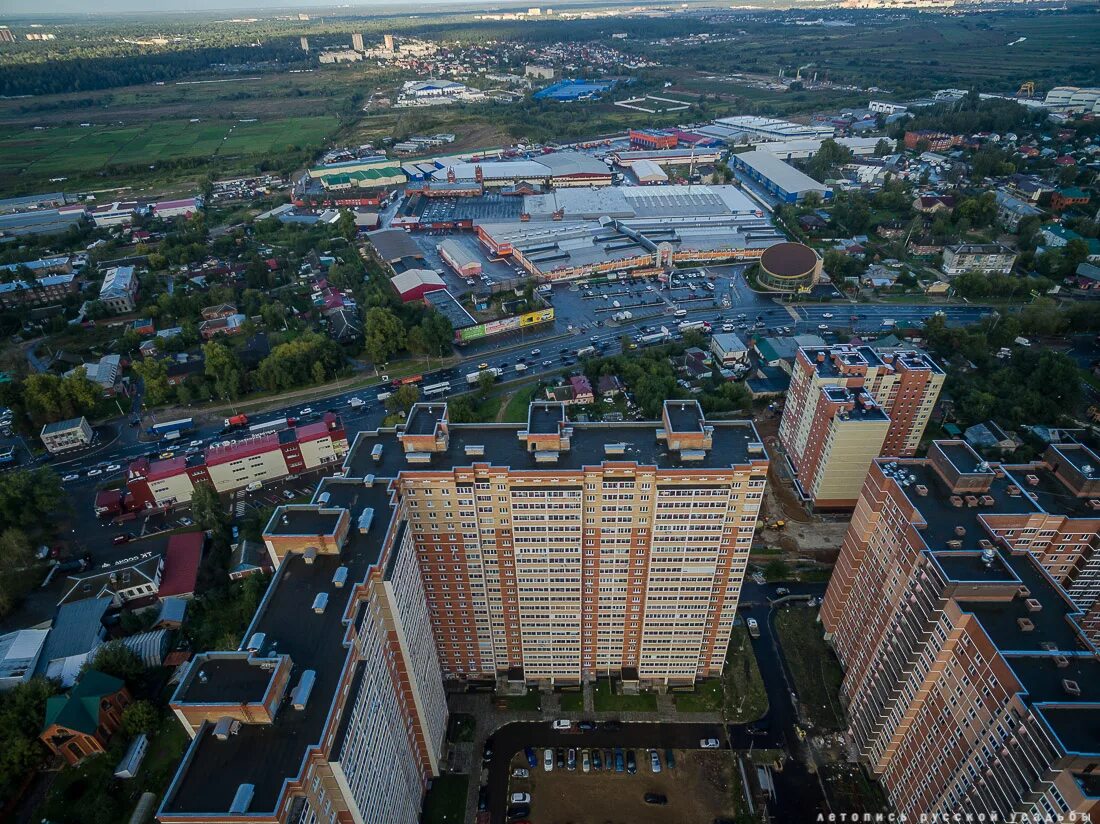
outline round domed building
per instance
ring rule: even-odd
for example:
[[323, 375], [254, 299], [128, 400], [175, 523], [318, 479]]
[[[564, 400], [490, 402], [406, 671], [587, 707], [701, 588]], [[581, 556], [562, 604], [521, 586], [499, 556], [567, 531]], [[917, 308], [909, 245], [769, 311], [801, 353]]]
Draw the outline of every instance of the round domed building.
[[760, 257], [757, 270], [757, 279], [762, 287], [783, 292], [794, 292], [804, 288], [810, 288], [821, 273], [822, 260], [812, 248], [801, 243], [793, 242], [783, 242], [768, 247]]

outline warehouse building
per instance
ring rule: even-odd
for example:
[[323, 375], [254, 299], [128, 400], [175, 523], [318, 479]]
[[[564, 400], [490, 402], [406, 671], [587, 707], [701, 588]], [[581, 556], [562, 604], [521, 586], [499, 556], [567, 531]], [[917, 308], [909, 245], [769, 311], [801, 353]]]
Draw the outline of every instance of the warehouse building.
[[804, 198], [811, 193], [817, 193], [824, 201], [833, 197], [830, 189], [766, 151], [762, 150], [754, 150], [730, 156], [730, 166], [758, 184], [781, 202], [794, 203]]
[[402, 271], [390, 278], [391, 284], [404, 303], [423, 299], [426, 293], [446, 288], [446, 284], [443, 278], [433, 270], [416, 268]]
[[628, 135], [630, 145], [645, 149], [674, 149], [678, 144], [678, 139], [676, 135], [666, 131], [647, 129], [630, 129]]
[[650, 160], [639, 160], [634, 162], [631, 168], [640, 185], [657, 185], [667, 183], [669, 178], [662, 168], [656, 163]]
[[835, 133], [835, 128], [829, 124], [805, 125], [774, 118], [745, 115], [716, 119], [712, 125], [696, 129], [700, 134], [717, 137], [728, 140], [740, 139], [744, 142], [781, 141], [806, 138], [821, 139], [832, 137]]
[[723, 150], [687, 147], [678, 148], [647, 150], [634, 150], [617, 152], [612, 156], [618, 165], [629, 168], [639, 161], [648, 161], [661, 166], [680, 165], [684, 166], [710, 164], [716, 163], [722, 158]]
[[454, 239], [446, 239], [439, 245], [438, 250], [442, 260], [452, 267], [459, 275], [465, 278], [479, 276], [482, 271], [482, 261], [459, 241]]
[[585, 186], [609, 186], [612, 182], [612, 173], [606, 164], [586, 154], [573, 151], [562, 151], [538, 156], [537, 159], [451, 163], [435, 173], [433, 179], [460, 182], [474, 181], [489, 187], [508, 186], [523, 183], [556, 187]]
[[227, 492], [313, 470], [334, 463], [347, 452], [348, 443], [342, 422], [334, 413], [326, 413], [321, 421], [279, 431], [258, 435], [225, 445], [209, 447], [201, 453], [162, 460], [137, 459], [127, 469], [127, 487], [131, 496], [131, 508], [164, 508], [190, 501], [195, 484], [209, 482], [220, 492]]

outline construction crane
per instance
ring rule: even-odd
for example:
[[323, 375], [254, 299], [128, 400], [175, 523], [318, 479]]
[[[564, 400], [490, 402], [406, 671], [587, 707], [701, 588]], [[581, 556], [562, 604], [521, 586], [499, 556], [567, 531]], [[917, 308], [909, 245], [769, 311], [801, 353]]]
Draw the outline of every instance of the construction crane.
[[1032, 98], [1035, 93], [1035, 83], [1029, 80], [1022, 83], [1019, 89], [1016, 93], [1016, 97], [1021, 98]]

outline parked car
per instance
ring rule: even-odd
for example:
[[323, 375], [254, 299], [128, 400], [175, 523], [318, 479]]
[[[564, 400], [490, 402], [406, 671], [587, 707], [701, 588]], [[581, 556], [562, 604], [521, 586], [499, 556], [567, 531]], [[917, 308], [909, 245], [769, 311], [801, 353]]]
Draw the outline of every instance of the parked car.
[[106, 471], [113, 472], [120, 471], [122, 467], [120, 464], [111, 464], [106, 467]]
[[588, 749], [583, 749], [581, 752], [581, 764], [582, 772], [587, 773], [591, 771], [591, 757]]
[[535, 751], [530, 747], [524, 747], [524, 754], [529, 768], [533, 769], [537, 767], [538, 763]]
[[665, 752], [665, 759], [667, 768], [671, 770], [675, 768], [676, 762], [674, 754], [672, 749], [668, 748]]
[[521, 819], [527, 818], [530, 814], [530, 805], [525, 803], [523, 804], [516, 804], [512, 805], [507, 808], [507, 817], [510, 821], [515, 822]]
[[184, 517], [179, 519], [179, 523], [183, 526], [188, 527], [194, 524], [192, 519], [188, 517]]
[[650, 761], [651, 771], [654, 773], [660, 773], [662, 769], [660, 756], [656, 750], [650, 750]]
[[575, 771], [577, 760], [577, 753], [575, 748], [569, 748], [567, 754], [567, 762], [566, 766], [569, 771]]
[[95, 468], [88, 471], [87, 474], [88, 477], [93, 477], [98, 476], [103, 474], [103, 470], [99, 468]]
[[552, 722], [552, 729], [557, 730], [569, 730], [572, 726], [572, 721], [567, 719], [558, 719]]
[[591, 750], [591, 761], [593, 770], [600, 771], [603, 766], [603, 761], [599, 748]]
[[625, 768], [625, 763], [623, 750], [620, 748], [616, 748], [614, 752], [614, 763], [616, 772], [623, 772]]
[[790, 590], [785, 587], [777, 587], [775, 593], [777, 597], [782, 597], [786, 596], [790, 594]]
[[626, 751], [626, 771], [631, 774], [635, 774], [637, 771], [637, 765], [635, 753], [633, 749], [631, 749]]
[[112, 545], [119, 545], [127, 543], [131, 540], [130, 536], [126, 534], [116, 535], [112, 540]]
[[62, 482], [71, 482], [79, 479], [80, 478], [79, 474], [70, 473], [62, 477]]
[[551, 772], [554, 767], [554, 754], [551, 748], [547, 748], [544, 750], [543, 763], [543, 768], [545, 772]]
[[760, 635], [759, 625], [755, 618], [746, 618], [746, 624], [750, 637], [759, 639]]
[[700, 748], [705, 749], [717, 749], [721, 747], [719, 740], [715, 738], [706, 738], [700, 740]]
[[510, 799], [510, 803], [515, 804], [529, 804], [531, 801], [531, 794], [524, 792], [511, 793]]
[[560, 747], [556, 749], [556, 766], [559, 768], [565, 768], [565, 753], [564, 748]]
[[588, 720], [579, 722], [578, 726], [579, 730], [586, 731], [591, 731], [597, 728], [596, 722]]
[[668, 802], [667, 796], [663, 794], [650, 792], [644, 795], [644, 803], [652, 805], [666, 805]]
[[478, 810], [483, 811], [488, 810], [489, 804], [489, 787], [483, 784], [479, 789], [478, 798]]
[[515, 768], [512, 773], [512, 778], [525, 779], [529, 778], [530, 774], [527, 768]]

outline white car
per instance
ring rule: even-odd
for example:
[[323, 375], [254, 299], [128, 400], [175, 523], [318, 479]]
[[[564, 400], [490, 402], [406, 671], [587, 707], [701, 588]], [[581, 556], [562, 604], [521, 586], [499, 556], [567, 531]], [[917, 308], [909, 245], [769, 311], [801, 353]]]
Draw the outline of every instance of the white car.
[[571, 720], [565, 719], [559, 719], [552, 722], [552, 729], [557, 730], [567, 730], [571, 729], [572, 725]]
[[517, 792], [510, 795], [510, 804], [529, 804], [531, 801], [531, 796], [529, 793], [521, 792]]
[[705, 749], [716, 749], [720, 748], [720, 743], [718, 739], [714, 738], [706, 738], [700, 740], [700, 748]]
[[313, 409], [310, 407], [306, 407], [301, 410], [300, 414], [303, 415], [308, 415], [313, 413]]
[[821, 331], [828, 331], [829, 327], [827, 324], [819, 324], [818, 329]]
[[831, 319], [835, 316], [834, 315], [833, 313], [828, 313], [828, 312], [823, 314], [823, 318], [827, 319]]
[[121, 464], [111, 464], [106, 467], [107, 471], [111, 472], [115, 472], [121, 470]]
[[549, 772], [553, 771], [554, 765], [554, 753], [552, 749], [548, 748], [544, 749], [543, 768], [545, 772]]
[[62, 482], [71, 482], [79, 479], [79, 474], [68, 474], [62, 477]]
[[537, 356], [541, 354], [541, 349], [537, 348], [531, 350], [530, 355], [533, 356]]
[[553, 361], [549, 360], [544, 360], [541, 365], [544, 367], [549, 367], [553, 366]]
[[94, 477], [103, 474], [103, 470], [98, 468], [88, 470], [87, 475], [89, 477]]
[[512, 773], [512, 777], [515, 778], [524, 779], [529, 778], [529, 773], [528, 769], [524, 768], [515, 768]]

